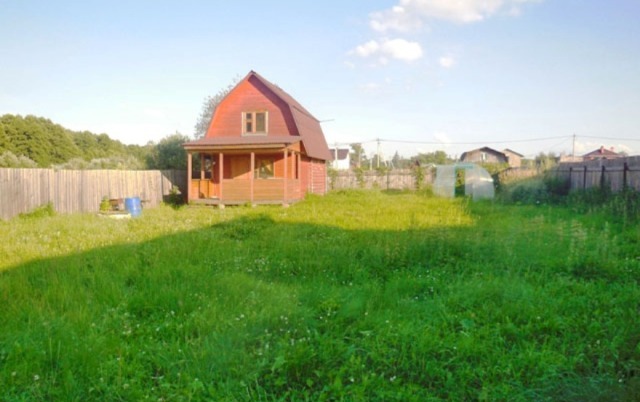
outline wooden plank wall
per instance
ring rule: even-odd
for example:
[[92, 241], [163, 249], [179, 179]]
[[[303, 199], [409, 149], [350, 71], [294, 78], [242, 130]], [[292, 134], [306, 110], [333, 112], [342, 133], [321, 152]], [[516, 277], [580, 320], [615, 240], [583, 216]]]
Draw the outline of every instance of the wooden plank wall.
[[[363, 188], [367, 189], [402, 190], [415, 190], [416, 186], [416, 182], [415, 173], [411, 170], [394, 170], [381, 174], [375, 171], [363, 171], [361, 182], [356, 173], [352, 171], [338, 171], [335, 180], [328, 179], [328, 190], [350, 189]], [[431, 169], [423, 168], [424, 176], [423, 185], [432, 184], [433, 180]]]
[[122, 171], [118, 170], [69, 170], [0, 168], [0, 219], [8, 219], [47, 204], [51, 202], [58, 213], [97, 212], [103, 197], [114, 198], [141, 197], [144, 207], [156, 206], [163, 201], [163, 196], [170, 194], [172, 186], [177, 186], [184, 195], [186, 190], [186, 172], [177, 170]]
[[554, 171], [558, 178], [570, 179], [570, 185], [572, 190], [581, 190], [599, 187], [603, 185], [608, 186], [614, 192], [619, 191], [626, 187], [640, 191], [640, 156], [634, 156], [623, 158], [565, 163], [561, 163]]

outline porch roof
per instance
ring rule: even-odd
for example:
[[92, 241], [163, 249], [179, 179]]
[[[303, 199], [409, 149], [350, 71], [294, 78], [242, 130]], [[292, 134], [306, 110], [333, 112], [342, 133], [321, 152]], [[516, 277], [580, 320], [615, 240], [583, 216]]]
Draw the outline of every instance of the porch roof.
[[186, 150], [230, 149], [247, 149], [282, 148], [301, 141], [301, 137], [297, 136], [230, 136], [226, 137], [216, 137], [204, 138], [182, 144]]

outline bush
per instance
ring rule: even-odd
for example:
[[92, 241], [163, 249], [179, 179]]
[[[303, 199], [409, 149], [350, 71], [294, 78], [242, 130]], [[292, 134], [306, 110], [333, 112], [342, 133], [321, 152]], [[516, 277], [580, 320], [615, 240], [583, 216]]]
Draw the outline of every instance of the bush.
[[571, 184], [569, 179], [560, 178], [552, 174], [546, 173], [543, 180], [549, 194], [553, 196], [565, 196], [569, 195], [570, 189], [570, 184]]
[[173, 186], [170, 191], [170, 193], [166, 196], [164, 198], [165, 203], [175, 208], [179, 207], [185, 203], [184, 196], [183, 198], [182, 194], [177, 186]]
[[38, 218], [55, 216], [56, 214], [53, 203], [49, 202], [48, 204], [39, 207], [29, 212], [20, 214], [17, 216], [21, 219], [34, 219]]
[[0, 167], [11, 168], [38, 168], [37, 163], [26, 156], [22, 155], [18, 156], [9, 151], [4, 151], [0, 156]]

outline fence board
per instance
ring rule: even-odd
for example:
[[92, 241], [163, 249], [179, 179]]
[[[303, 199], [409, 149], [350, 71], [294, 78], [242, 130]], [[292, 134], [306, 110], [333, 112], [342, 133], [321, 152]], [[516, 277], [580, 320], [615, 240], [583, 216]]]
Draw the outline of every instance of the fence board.
[[[394, 170], [383, 173], [379, 173], [375, 171], [364, 171], [360, 177], [354, 172], [350, 171], [338, 171], [334, 179], [329, 179], [329, 189], [333, 190], [359, 188], [371, 189], [375, 188], [389, 190], [391, 189], [398, 190], [416, 189], [416, 180], [415, 173], [411, 170]], [[431, 169], [423, 168], [424, 176], [423, 184], [430, 184], [433, 180]]]
[[626, 187], [640, 191], [640, 156], [613, 159], [562, 163], [553, 171], [558, 178], [565, 179], [569, 179], [571, 190], [581, 190], [606, 186], [614, 192], [620, 191]]
[[186, 171], [174, 170], [129, 171], [107, 170], [76, 170], [26, 169], [0, 168], [0, 219], [8, 219], [47, 204], [51, 202], [58, 213], [97, 212], [103, 197], [114, 198], [140, 197], [145, 203], [145, 207], [153, 207], [159, 205], [175, 185], [184, 194], [186, 194]]

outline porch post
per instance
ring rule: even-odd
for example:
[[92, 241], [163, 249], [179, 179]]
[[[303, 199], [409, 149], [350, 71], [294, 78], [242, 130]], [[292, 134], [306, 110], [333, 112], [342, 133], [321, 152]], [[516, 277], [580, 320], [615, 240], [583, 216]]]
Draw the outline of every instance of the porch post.
[[210, 182], [213, 183], [214, 181], [214, 175], [215, 165], [214, 154], [212, 153], [209, 155], [211, 159], [210, 168], [210, 175], [211, 173], [210, 179], [211, 177]]
[[205, 155], [202, 151], [200, 154], [200, 180], [204, 180], [205, 176]]
[[192, 170], [192, 152], [188, 150], [187, 155], [187, 189], [186, 200], [187, 204], [189, 204], [191, 197], [191, 192]]
[[250, 201], [252, 205], [254, 201], [254, 183], [255, 161], [255, 152], [252, 151], [250, 155], [250, 173], [249, 177], [250, 183]]
[[285, 148], [284, 153], [284, 176], [283, 185], [284, 189], [283, 194], [284, 198], [282, 203], [287, 204], [288, 188], [288, 158], [288, 150], [289, 149]]
[[[221, 151], [219, 154], [219, 199], [221, 203], [222, 203], [223, 199], [223, 176], [224, 178], [223, 171], [224, 159], [224, 155]], [[220, 205], [224, 205], [225, 204], [220, 204]]]

